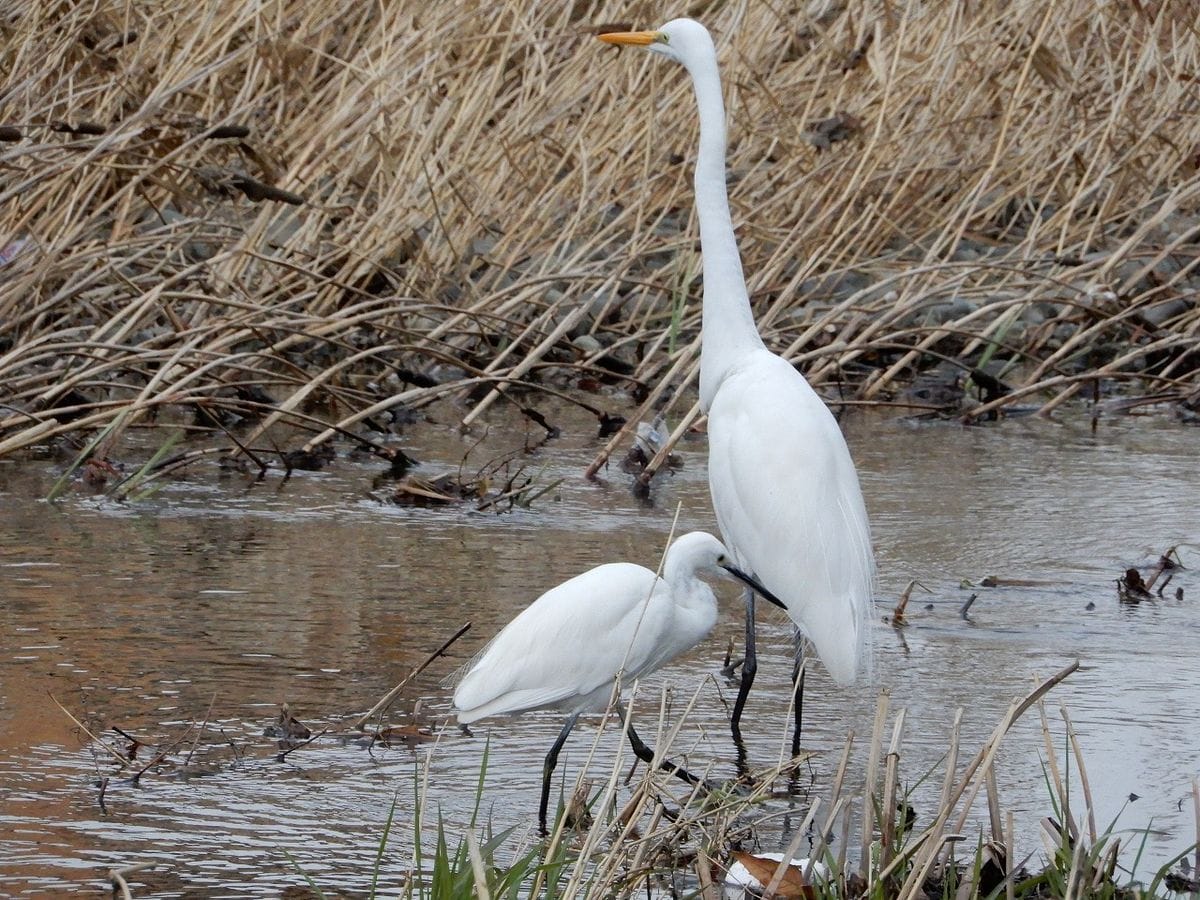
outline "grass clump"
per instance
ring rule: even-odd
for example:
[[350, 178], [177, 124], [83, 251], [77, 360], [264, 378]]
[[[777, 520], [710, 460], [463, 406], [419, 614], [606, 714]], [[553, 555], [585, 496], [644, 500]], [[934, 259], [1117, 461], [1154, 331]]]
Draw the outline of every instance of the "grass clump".
[[[779, 813], [772, 802], [778, 783], [794, 776], [803, 758], [752, 774], [730, 790], [679, 789], [658, 772], [646, 772], [624, 805], [616, 804], [614, 789], [624, 773], [624, 761], [579, 774], [571, 816], [560, 815], [556, 830], [544, 842], [518, 846], [508, 864], [495, 857], [514, 831], [477, 833], [487, 751], [476, 794], [476, 811], [453, 852], [446, 823], [438, 820], [432, 856], [421, 857], [405, 897], [485, 896], [578, 897], [636, 896], [662, 891], [675, 896], [720, 897], [727, 871], [742, 862], [759, 882], [750, 893], [790, 898], [1026, 898], [1165, 898], [1189, 886], [1188, 876], [1174, 866], [1200, 848], [1197, 844], [1159, 869], [1146, 884], [1135, 879], [1148, 836], [1118, 832], [1116, 821], [1098, 831], [1080, 745], [1068, 714], [1062, 710], [1067, 752], [1059, 759], [1042, 697], [1076, 668], [1073, 664], [1014, 704], [979, 751], [964, 764], [958, 739], [959, 711], [946, 751], [940, 802], [918, 819], [909, 803], [917, 784], [902, 785], [904, 709], [892, 715], [886, 693], [880, 697], [865, 772], [850, 772], [851, 734], [825, 798], [812, 800], [803, 816], [782, 834], [788, 844], [780, 861], [745, 853], [765, 832], [777, 830]], [[1041, 827], [1043, 853], [1036, 849], [1037, 835], [1016, 834], [1013, 814], [1001, 805], [994, 766], [998, 748], [1017, 720], [1036, 705], [1041, 715], [1049, 812]], [[981, 798], [985, 823], [974, 838], [968, 835]], [[1071, 766], [1082, 786], [1082, 797], [1071, 796]], [[579, 814], [583, 797], [592, 815]], [[1200, 787], [1195, 787], [1198, 817], [1200, 813]]]

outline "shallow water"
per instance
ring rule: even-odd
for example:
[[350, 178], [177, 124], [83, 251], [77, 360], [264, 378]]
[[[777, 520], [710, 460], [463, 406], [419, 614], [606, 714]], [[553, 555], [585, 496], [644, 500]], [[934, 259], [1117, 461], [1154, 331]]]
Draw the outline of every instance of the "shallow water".
[[[154, 860], [165, 865], [136, 876], [135, 896], [223, 893], [272, 896], [303, 883], [297, 866], [327, 891], [366, 890], [384, 823], [395, 798], [394, 844], [382, 867], [381, 883], [394, 888], [410, 866], [415, 797], [424, 784], [428, 820], [440, 813], [452, 829], [469, 821], [484, 747], [490, 747], [483, 804], [495, 827], [532, 828], [542, 756], [561, 724], [551, 715], [493, 721], [465, 737], [449, 722], [445, 678], [540, 591], [600, 561], [627, 559], [653, 565], [680, 505], [680, 529], [714, 528], [704, 478], [704, 440], [685, 444], [680, 469], [657, 479], [651, 505], [635, 498], [615, 464], [594, 484], [581, 477], [598, 446], [591, 420], [561, 408], [548, 415], [565, 433], [522, 461], [541, 483], [563, 482], [529, 509], [505, 513], [386, 506], [373, 486], [379, 464], [343, 456], [329, 471], [253, 480], [202, 467], [138, 504], [120, 505], [78, 490], [56, 505], [43, 502], [61, 463], [0, 463], [0, 894], [105, 890], [107, 869]], [[1062, 767], [1062, 703], [1078, 731], [1100, 828], [1141, 829], [1154, 822], [1138, 872], [1148, 873], [1195, 841], [1189, 781], [1200, 774], [1198, 582], [1192, 570], [1178, 573], [1165, 598], [1130, 607], [1117, 602], [1114, 578], [1173, 544], [1193, 569], [1200, 544], [1200, 475], [1195, 464], [1200, 433], [1153, 419], [1127, 419], [1086, 426], [1014, 421], [984, 428], [853, 420], [846, 425], [872, 518], [879, 568], [880, 617], [914, 577], [930, 591], [914, 591], [905, 630], [875, 624], [874, 685], [838, 690], [817, 666], [808, 681], [804, 745], [819, 752], [808, 771], [814, 796], [823, 796], [850, 728], [859, 736], [855, 760], [863, 758], [880, 686], [907, 712], [900, 775], [911, 786], [939, 763], [956, 709], [963, 707], [962, 755], [973, 756], [1014, 698], [1076, 658], [1083, 667], [1050, 695], [1047, 707]], [[670, 721], [696, 696], [677, 746], [718, 778], [735, 774], [725, 706], [734, 692], [718, 673], [727, 640], [742, 631], [736, 587], [724, 585], [722, 618], [712, 638], [642, 686], [635, 707], [642, 736], [653, 738], [662, 687], [671, 687]], [[468, 619], [473, 630], [402, 692], [389, 720], [409, 724], [415, 705], [437, 742], [386, 747], [327, 735], [279, 760], [275, 743], [262, 735], [283, 702], [316, 732], [363, 712]], [[1040, 852], [1035, 821], [1050, 812], [1040, 725], [1033, 710], [1007, 737], [997, 767], [1001, 806], [1016, 813], [1018, 857]], [[752, 765], [776, 763], [786, 737], [791, 628], [771, 611], [760, 626], [761, 670], [745, 723]], [[414, 426], [406, 446], [431, 472], [477, 468], [526, 439], [522, 424], [497, 419], [486, 441], [431, 422]], [[127, 747], [112, 726], [143, 739], [138, 768], [177, 741], [169, 756], [134, 783], [49, 699], [53, 697], [116, 749]], [[569, 787], [592, 746], [595, 727], [584, 727], [569, 742], [559, 765]], [[919, 827], [926, 823], [941, 782], [941, 768], [912, 794]], [[986, 575], [1040, 582], [1032, 586], [965, 588]], [[779, 845], [780, 815], [758, 829], [765, 850]], [[595, 771], [606, 773], [617, 741], [605, 733]], [[972, 591], [979, 594], [965, 621], [958, 611]]]

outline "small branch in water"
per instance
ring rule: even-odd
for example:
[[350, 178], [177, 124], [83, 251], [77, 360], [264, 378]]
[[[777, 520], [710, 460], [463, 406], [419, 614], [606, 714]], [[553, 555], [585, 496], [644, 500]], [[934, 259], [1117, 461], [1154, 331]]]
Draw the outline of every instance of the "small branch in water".
[[467, 622], [449, 638], [423, 662], [412, 670], [409, 674], [351, 726], [352, 730], [364, 731], [365, 724], [373, 717], [387, 708], [401, 690], [414, 678], [438, 658], [443, 655], [448, 648], [471, 628], [471, 623]]
[[1153, 588], [1160, 576], [1167, 572], [1167, 577], [1159, 587], [1157, 594], [1162, 597], [1163, 591], [1173, 576], [1176, 569], [1183, 568], [1176, 560], [1171, 558], [1175, 555], [1176, 546], [1172, 546], [1162, 553], [1158, 561], [1146, 580], [1145, 588], [1148, 592]]
[[285, 760], [288, 755], [297, 750], [307, 746], [326, 734], [329, 733], [329, 729], [324, 729], [302, 742], [294, 745], [282, 751], [275, 756], [276, 760], [281, 762]]
[[184, 768], [189, 765], [196, 750], [200, 739], [208, 723], [217, 696], [216, 692], [214, 692], [204, 718], [201, 723], [196, 735], [196, 737], [183, 763]]
[[910, 580], [900, 596], [891, 616], [890, 623], [894, 628], [900, 628], [907, 625], [905, 613], [908, 604], [914, 587], [919, 587], [927, 593], [933, 593], [916, 579]]
[[972, 593], [968, 599], [959, 610], [959, 616], [965, 620], [969, 620], [968, 611], [979, 595]]
[[738, 669], [744, 664], [744, 658], [733, 659], [734, 644], [734, 640], [731, 636], [728, 641], [722, 664], [721, 674], [727, 678], [734, 678]]
[[112, 884], [114, 894], [120, 893], [121, 900], [133, 900], [126, 877], [135, 873], [152, 868], [161, 863], [155, 862], [146, 862], [110, 870], [109, 877]]
[[134, 773], [131, 780], [136, 783], [144, 773], [164, 759], [177, 748], [185, 742], [192, 729], [190, 726], [186, 732], [177, 740], [158, 753], [144, 766]]
[[53, 694], [48, 694], [53, 701], [68, 718], [94, 742], [98, 744], [117, 760], [122, 769], [128, 768], [131, 764], [129, 760], [98, 737], [61, 704]]

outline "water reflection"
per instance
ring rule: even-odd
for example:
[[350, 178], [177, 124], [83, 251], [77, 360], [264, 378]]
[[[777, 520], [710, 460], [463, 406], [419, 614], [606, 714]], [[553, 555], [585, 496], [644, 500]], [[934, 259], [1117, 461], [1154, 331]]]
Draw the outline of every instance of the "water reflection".
[[[660, 478], [649, 507], [632, 497], [615, 466], [595, 485], [580, 478], [596, 447], [591, 426], [563, 409], [556, 417], [565, 434], [534, 461], [562, 485], [532, 508], [507, 514], [387, 507], [371, 496], [372, 464], [342, 460], [334, 470], [254, 483], [200, 471], [134, 507], [79, 495], [54, 506], [38, 502], [58, 474], [50, 464], [0, 465], [0, 792], [0, 891], [63, 892], [101, 886], [108, 867], [158, 859], [172, 868], [146, 875], [139, 897], [220, 886], [269, 896], [300, 882], [284, 850], [325, 889], [364, 890], [393, 797], [400, 824], [380, 882], [395, 888], [407, 867], [416, 783], [429, 784], [429, 813], [461, 825], [469, 818], [485, 740], [491, 743], [485, 800], [497, 827], [533, 828], [542, 755], [561, 725], [553, 714], [496, 722], [467, 738], [450, 726], [433, 745], [384, 747], [327, 737], [282, 759], [263, 733], [283, 701], [315, 731], [365, 710], [463, 622], [474, 622], [472, 633], [401, 695], [393, 718], [404, 722], [419, 700], [421, 721], [436, 726], [446, 719], [449, 697], [438, 683], [541, 590], [603, 560], [654, 562], [680, 503], [680, 529], [714, 528], [704, 482], [702, 442], [683, 448], [683, 469]], [[1051, 696], [1048, 709], [1061, 753], [1060, 701], [1069, 709], [1081, 739], [1100, 822], [1157, 829], [1143, 860], [1152, 867], [1195, 840], [1186, 791], [1200, 768], [1200, 728], [1192, 711], [1200, 670], [1190, 572], [1177, 576], [1186, 594], [1127, 607], [1116, 603], [1115, 575], [1176, 543], [1199, 545], [1194, 432], [1130, 420], [1088, 429], [1021, 421], [977, 429], [855, 421], [848, 428], [872, 518], [879, 559], [881, 614], [912, 578], [931, 590], [914, 594], [903, 633], [877, 623], [874, 675], [908, 713], [901, 772], [912, 784], [939, 762], [957, 706], [964, 707], [963, 748], [969, 754], [985, 740], [1011, 698], [1076, 657], [1084, 667]], [[726, 584], [715, 636], [641, 687], [634, 715], [647, 742], [656, 743], [660, 690], [670, 688], [670, 714], [696, 703], [677, 743], [692, 766], [731, 778], [737, 765], [726, 723], [734, 692], [718, 674], [727, 639], [742, 631], [737, 589]], [[760, 674], [744, 727], [752, 766], [776, 762], [786, 750], [790, 625], [782, 615], [763, 611]], [[805, 745], [819, 751], [809, 770], [817, 794], [826, 789], [848, 730], [868, 735], [876, 703], [873, 690], [835, 688], [818, 668], [806, 686]], [[1032, 822], [1048, 811], [1040, 724], [1031, 715], [1007, 739], [998, 766], [1002, 806], [1017, 813], [1019, 855], [1037, 851]], [[168, 745], [206, 721], [188, 767], [178, 765], [186, 750], [135, 783], [111, 776], [100, 809], [99, 782], [114, 767], [47, 695], [120, 748], [114, 725], [152, 745]], [[410, 453], [455, 469], [466, 448], [451, 428], [414, 430]], [[570, 784], [591, 750], [595, 722], [569, 743], [560, 763]], [[1032, 586], [962, 587], [987, 575], [1040, 582]], [[913, 796], [918, 816], [928, 815], [940, 773]], [[599, 739], [602, 762], [622, 748], [611, 727]], [[971, 591], [979, 594], [965, 622], [958, 611]]]

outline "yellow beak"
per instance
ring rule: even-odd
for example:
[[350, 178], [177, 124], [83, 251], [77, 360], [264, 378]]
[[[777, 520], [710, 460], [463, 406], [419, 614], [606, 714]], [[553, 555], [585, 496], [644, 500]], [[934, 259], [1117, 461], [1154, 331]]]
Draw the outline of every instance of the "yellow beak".
[[624, 32], [604, 33], [597, 35], [598, 39], [604, 42], [616, 45], [647, 46], [663, 40], [660, 33], [656, 31], [641, 31], [639, 32]]

